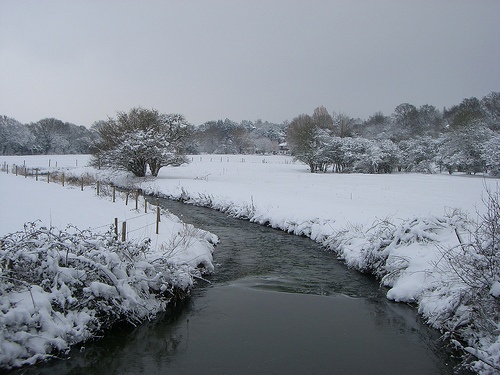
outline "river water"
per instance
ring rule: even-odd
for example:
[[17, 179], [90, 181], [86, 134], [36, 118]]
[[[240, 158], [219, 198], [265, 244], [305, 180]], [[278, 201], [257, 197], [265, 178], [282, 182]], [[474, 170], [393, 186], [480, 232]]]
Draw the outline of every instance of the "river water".
[[426, 326], [417, 315], [414, 308], [388, 301], [384, 292], [373, 277], [348, 269], [336, 259], [333, 253], [325, 251], [311, 240], [232, 218], [210, 209], [190, 206], [162, 199], [161, 204], [184, 221], [218, 235], [221, 241], [214, 252], [215, 272], [209, 279], [211, 284], [199, 283], [189, 299], [155, 319], [136, 328], [125, 326], [115, 328], [102, 339], [71, 351], [69, 359], [57, 360], [13, 372], [27, 374], [331, 374], [451, 374], [456, 362], [443, 346], [438, 332]]

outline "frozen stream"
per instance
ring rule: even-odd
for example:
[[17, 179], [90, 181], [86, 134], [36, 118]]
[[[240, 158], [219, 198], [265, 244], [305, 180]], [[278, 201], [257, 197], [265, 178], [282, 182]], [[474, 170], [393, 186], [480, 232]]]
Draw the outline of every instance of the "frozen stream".
[[258, 374], [452, 374], [454, 363], [439, 340], [439, 333], [423, 324], [412, 307], [388, 301], [373, 278], [348, 269], [312, 241], [244, 221], [229, 218], [212, 210], [165, 200], [161, 203], [184, 221], [218, 235], [221, 241], [213, 255], [217, 273], [210, 277], [211, 285], [198, 284], [191, 298], [178, 308], [136, 328], [118, 327], [101, 340], [72, 351], [70, 359], [54, 361], [14, 372], [32, 374]]

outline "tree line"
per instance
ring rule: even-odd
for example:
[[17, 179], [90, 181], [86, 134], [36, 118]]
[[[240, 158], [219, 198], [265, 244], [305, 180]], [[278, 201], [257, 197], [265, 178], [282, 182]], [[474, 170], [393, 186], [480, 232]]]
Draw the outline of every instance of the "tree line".
[[[0, 155], [56, 154], [89, 154], [96, 151], [95, 147], [101, 140], [100, 127], [107, 122], [111, 119], [96, 121], [90, 129], [53, 118], [46, 118], [34, 123], [23, 124], [12, 118], [5, 116], [0, 116]], [[240, 124], [225, 118], [225, 120], [209, 121], [198, 126], [189, 126], [190, 130], [184, 140], [186, 152], [190, 154], [212, 153], [231, 154], [276, 153], [279, 149], [279, 144], [285, 141], [287, 122], [278, 124], [260, 120], [254, 121], [244, 120]], [[118, 116], [123, 116], [122, 112], [118, 112]], [[138, 111], [137, 107], [131, 111]]]
[[336, 172], [389, 173], [396, 171], [406, 171], [431, 173], [445, 171], [451, 174], [456, 171], [468, 173], [489, 173], [496, 176], [500, 176], [500, 92], [493, 92], [480, 100], [474, 97], [465, 99], [459, 104], [442, 111], [430, 105], [423, 105], [419, 107], [406, 103], [397, 106], [391, 116], [384, 116], [381, 112], [377, 112], [364, 121], [356, 120], [344, 114], [330, 113], [322, 106], [315, 109], [312, 115], [302, 114], [292, 120], [287, 129], [287, 143], [292, 155], [309, 166], [311, 172], [325, 172], [329, 170]]
[[53, 118], [46, 118], [30, 124], [23, 124], [12, 118], [5, 116], [0, 116], [0, 153], [3, 155], [58, 154], [86, 154], [91, 152], [93, 144], [98, 137], [96, 132], [83, 126], [80, 126]]
[[342, 113], [330, 113], [322, 106], [316, 108], [311, 115], [303, 114], [278, 124], [260, 120], [235, 122], [228, 119], [212, 121], [196, 126], [189, 124], [181, 114], [162, 114], [154, 109], [133, 108], [128, 112], [117, 112], [116, 117], [95, 122], [90, 129], [52, 118], [25, 125], [5, 116], [0, 116], [0, 149], [2, 154], [54, 154], [93, 153], [95, 166], [113, 166], [130, 171], [139, 176], [144, 176], [148, 170], [155, 176], [164, 165], [178, 165], [186, 161], [185, 154], [217, 153], [222, 154], [244, 154], [289, 152], [294, 158], [307, 164], [312, 172], [339, 172], [390, 173], [394, 171], [433, 172], [446, 170], [450, 173], [457, 171], [469, 173], [487, 172], [493, 175], [500, 175], [500, 92], [493, 92], [481, 99], [467, 97], [461, 103], [442, 110], [427, 104], [417, 107], [408, 103], [399, 104], [389, 117], [378, 111], [365, 120], [356, 119]]

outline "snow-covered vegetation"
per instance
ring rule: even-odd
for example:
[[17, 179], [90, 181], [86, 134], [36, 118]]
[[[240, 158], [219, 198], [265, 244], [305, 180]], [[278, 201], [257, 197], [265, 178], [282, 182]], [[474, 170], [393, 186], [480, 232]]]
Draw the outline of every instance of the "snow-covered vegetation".
[[385, 116], [381, 113], [376, 113], [367, 120], [362, 122], [341, 114], [330, 115], [324, 106], [316, 108], [311, 116], [304, 114], [295, 117], [287, 127], [287, 139], [291, 153], [296, 159], [308, 164], [311, 172], [326, 172], [330, 167], [333, 172], [390, 173], [397, 171], [405, 171], [429, 173], [439, 173], [445, 170], [451, 174], [455, 172], [475, 173], [488, 173], [498, 177], [499, 121], [500, 93], [494, 92], [480, 100], [476, 98], [464, 99], [460, 104], [441, 111], [430, 105], [424, 105], [418, 108], [408, 103], [397, 106], [391, 116]]
[[343, 113], [330, 112], [324, 107], [317, 107], [311, 116], [302, 113], [291, 120], [278, 124], [260, 120], [235, 122], [228, 119], [206, 122], [197, 126], [190, 126], [182, 115], [161, 114], [157, 111], [134, 108], [127, 112], [117, 112], [117, 117], [96, 121], [90, 129], [51, 118], [24, 125], [11, 118], [0, 116], [0, 151], [1, 155], [77, 153], [95, 152], [95, 165], [113, 165], [143, 176], [147, 159], [153, 176], [163, 165], [174, 165], [183, 162], [184, 153], [197, 154], [244, 154], [289, 153], [297, 159], [309, 165], [311, 172], [326, 172], [391, 173], [397, 171], [428, 173], [454, 172], [485, 173], [495, 176], [500, 176], [500, 109], [500, 92], [492, 92], [480, 99], [473, 97], [463, 99], [461, 103], [441, 110], [430, 104], [418, 106], [408, 103], [399, 104], [389, 116], [378, 111], [365, 120], [353, 118]]
[[99, 136], [99, 141], [95, 143], [95, 153], [91, 164], [97, 167], [110, 167], [128, 171], [139, 177], [145, 177], [148, 167], [153, 176], [157, 176], [160, 169], [165, 166], [182, 164], [186, 162], [184, 154], [184, 141], [191, 132], [191, 127], [182, 115], [176, 114], [162, 114], [157, 111], [140, 108], [134, 108], [127, 112], [118, 112], [116, 118], [110, 118], [106, 121], [102, 121], [96, 124], [95, 128]]

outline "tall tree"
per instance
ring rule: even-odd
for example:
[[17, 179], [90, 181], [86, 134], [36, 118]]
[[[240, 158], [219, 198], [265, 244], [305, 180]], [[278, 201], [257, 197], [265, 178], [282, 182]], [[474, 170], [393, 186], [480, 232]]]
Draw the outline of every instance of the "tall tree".
[[311, 116], [305, 114], [301, 114], [293, 119], [290, 123], [287, 132], [287, 142], [292, 155], [297, 159], [309, 165], [311, 172], [315, 172], [315, 150], [316, 144], [317, 128]]
[[418, 117], [419, 119], [417, 108], [413, 105], [408, 103], [404, 103], [397, 106], [394, 111], [392, 117], [395, 127], [396, 133], [396, 137], [402, 139], [407, 139], [411, 137], [420, 131]]
[[21, 154], [32, 154], [35, 139], [33, 135], [27, 127], [16, 120], [5, 116], [0, 116], [0, 151], [2, 155]]
[[493, 92], [481, 99], [481, 104], [487, 116], [488, 126], [493, 130], [500, 130], [500, 92]]
[[448, 123], [451, 129], [459, 129], [463, 128], [467, 126], [475, 126], [481, 124], [483, 124], [486, 118], [486, 115], [483, 109], [479, 100], [474, 97], [464, 99], [459, 105], [454, 106], [447, 110], [444, 110], [444, 116]]
[[31, 130], [35, 137], [35, 142], [37, 146], [43, 154], [56, 153], [66, 153], [69, 143], [65, 134], [69, 134], [69, 125], [60, 120], [53, 118], [46, 118], [30, 125]]
[[426, 136], [436, 136], [444, 131], [444, 123], [442, 115], [440, 111], [435, 107], [431, 105], [426, 104], [419, 107], [418, 112], [418, 126], [419, 128], [413, 135], [417, 137]]
[[320, 128], [321, 129], [333, 129], [334, 124], [333, 119], [332, 117], [324, 106], [320, 106], [316, 108], [315, 108], [313, 112], [312, 119], [316, 127]]
[[312, 173], [320, 171], [326, 171], [327, 166], [332, 163], [329, 157], [329, 145], [334, 132], [334, 123], [332, 117], [325, 108], [321, 106], [316, 108], [311, 116], [303, 114], [293, 119], [290, 123], [287, 132], [287, 142], [292, 154], [296, 159], [308, 164]]
[[342, 113], [337, 113], [339, 114], [334, 114], [333, 120], [338, 134], [341, 138], [349, 136], [352, 136], [352, 130], [355, 123], [355, 120], [347, 115]]

